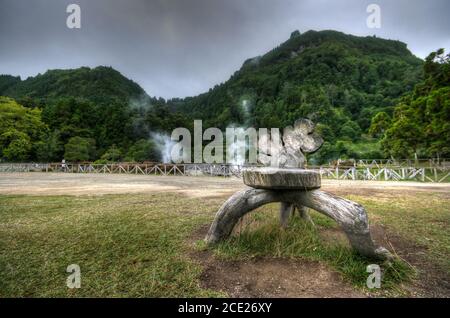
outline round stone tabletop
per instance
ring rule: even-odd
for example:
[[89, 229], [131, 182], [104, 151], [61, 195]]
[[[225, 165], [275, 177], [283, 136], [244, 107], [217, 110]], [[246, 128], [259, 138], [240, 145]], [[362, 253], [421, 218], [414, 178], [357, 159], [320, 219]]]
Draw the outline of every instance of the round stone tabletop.
[[253, 188], [260, 189], [287, 190], [310, 190], [320, 188], [321, 184], [321, 177], [319, 172], [314, 170], [289, 168], [258, 167], [253, 167], [243, 169], [243, 180], [246, 185]]

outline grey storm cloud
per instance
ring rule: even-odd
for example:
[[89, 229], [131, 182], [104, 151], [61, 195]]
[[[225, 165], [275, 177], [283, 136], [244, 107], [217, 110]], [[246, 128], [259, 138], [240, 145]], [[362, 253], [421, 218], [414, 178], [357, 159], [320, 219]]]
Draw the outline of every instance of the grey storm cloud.
[[[423, 58], [430, 52], [439, 48], [450, 48], [450, 20], [447, 16], [450, 11], [450, 2], [446, 0], [396, 0], [371, 1], [351, 0], [331, 1], [317, 0], [107, 0], [0, 0], [0, 74], [19, 75], [24, 78], [44, 72], [48, 69], [105, 65], [112, 66], [141, 85], [149, 95], [168, 98], [197, 95], [228, 79], [248, 58], [263, 54], [287, 39], [293, 30], [299, 31], [332, 29], [357, 35], [370, 35], [404, 41], [415, 55]], [[66, 25], [66, 8], [71, 2], [81, 6], [81, 29], [69, 29]], [[368, 14], [365, 8], [373, 2], [381, 7], [381, 29], [367, 28], [366, 21]]]

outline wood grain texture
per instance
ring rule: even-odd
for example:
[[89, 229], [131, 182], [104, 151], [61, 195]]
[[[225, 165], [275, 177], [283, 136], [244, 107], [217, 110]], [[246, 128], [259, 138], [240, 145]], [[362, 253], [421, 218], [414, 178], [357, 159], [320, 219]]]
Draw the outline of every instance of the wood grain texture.
[[319, 190], [305, 191], [277, 191], [261, 189], [248, 189], [237, 192], [226, 201], [218, 211], [205, 239], [208, 244], [212, 244], [217, 243], [229, 237], [235, 225], [242, 216], [263, 205], [273, 202], [282, 202], [287, 211], [289, 204], [309, 207], [333, 219], [339, 224], [346, 234], [352, 247], [361, 254], [365, 256], [380, 259], [387, 259], [392, 257], [390, 253], [383, 247], [376, 247], [371, 238], [367, 214], [364, 208], [359, 204]]
[[258, 189], [292, 190], [308, 190], [320, 188], [321, 184], [321, 180], [320, 173], [314, 170], [287, 168], [257, 167], [259, 168], [248, 168], [243, 170], [243, 180], [246, 185]]

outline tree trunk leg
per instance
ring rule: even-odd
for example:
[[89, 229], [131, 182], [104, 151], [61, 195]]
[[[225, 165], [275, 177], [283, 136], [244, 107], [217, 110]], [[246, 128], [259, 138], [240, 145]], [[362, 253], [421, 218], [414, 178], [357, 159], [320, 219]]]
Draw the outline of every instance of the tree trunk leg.
[[291, 215], [294, 209], [294, 205], [290, 203], [285, 202], [281, 202], [280, 207], [280, 224], [283, 229], [287, 228], [290, 215]]
[[314, 226], [316, 226], [315, 225], [310, 215], [307, 207], [300, 205], [295, 206], [297, 207], [299, 214], [300, 217], [305, 221], [309, 223]]
[[363, 206], [357, 203], [341, 198], [329, 193], [318, 190], [304, 191], [286, 192], [282, 200], [290, 202], [295, 201], [297, 205], [304, 205], [330, 217], [338, 223], [344, 231], [350, 242], [351, 246], [361, 254], [370, 257], [381, 259], [387, 259], [392, 257], [388, 250], [382, 247], [376, 247], [371, 237], [367, 214]]
[[216, 214], [215, 218], [204, 240], [209, 244], [213, 244], [222, 241], [230, 236], [234, 227], [240, 218], [249, 212], [265, 204], [273, 202], [280, 202], [278, 194], [272, 191], [257, 189], [249, 189], [243, 190], [237, 192], [233, 195], [224, 203]]

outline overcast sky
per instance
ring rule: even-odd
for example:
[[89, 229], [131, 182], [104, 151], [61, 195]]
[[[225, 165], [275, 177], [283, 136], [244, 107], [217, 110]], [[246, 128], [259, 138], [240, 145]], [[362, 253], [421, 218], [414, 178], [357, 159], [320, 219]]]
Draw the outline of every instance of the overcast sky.
[[[431, 51], [440, 48], [450, 49], [450, 0], [386, 0], [382, 1], [344, 0], [111, 0], [0, 0], [0, 74], [20, 75], [23, 79], [44, 72], [48, 69], [106, 65], [113, 67], [138, 83], [152, 96], [161, 96], [165, 98], [191, 96], [207, 91], [211, 87], [228, 79], [231, 74], [238, 69], [247, 58], [263, 54], [288, 39], [291, 32], [297, 29], [303, 32], [310, 30], [333, 29], [357, 35], [371, 35], [404, 41], [415, 55], [423, 58]], [[81, 29], [69, 29], [66, 25], [66, 6], [72, 3], [80, 4], [81, 10]], [[373, 2], [381, 7], [381, 29], [368, 28], [366, 22], [368, 15], [365, 8]]]

